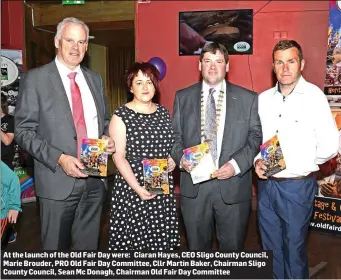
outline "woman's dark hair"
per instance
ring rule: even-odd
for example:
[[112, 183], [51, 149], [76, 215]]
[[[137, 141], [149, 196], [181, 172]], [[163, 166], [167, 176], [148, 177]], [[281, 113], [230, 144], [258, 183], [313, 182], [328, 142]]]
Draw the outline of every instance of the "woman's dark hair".
[[128, 101], [130, 101], [134, 98], [130, 90], [132, 86], [134, 78], [138, 75], [139, 71], [140, 71], [151, 80], [155, 88], [155, 94], [152, 102], [156, 102], [156, 99], [159, 94], [160, 90], [159, 88], [160, 74], [156, 67], [152, 64], [147, 62], [136, 62], [127, 70], [126, 75], [126, 85], [129, 93], [128, 97]]
[[1, 109], [4, 114], [8, 114], [8, 106], [7, 97], [3, 94], [1, 94]]

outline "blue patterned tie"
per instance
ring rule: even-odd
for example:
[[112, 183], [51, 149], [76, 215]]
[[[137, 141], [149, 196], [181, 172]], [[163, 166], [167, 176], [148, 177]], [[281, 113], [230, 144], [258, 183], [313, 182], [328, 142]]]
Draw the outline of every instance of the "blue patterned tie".
[[205, 115], [205, 131], [206, 139], [209, 140], [209, 146], [213, 160], [215, 161], [217, 158], [217, 140], [216, 119], [216, 107], [214, 97], [213, 95], [215, 91], [214, 87], [209, 89], [209, 94], [207, 99]]

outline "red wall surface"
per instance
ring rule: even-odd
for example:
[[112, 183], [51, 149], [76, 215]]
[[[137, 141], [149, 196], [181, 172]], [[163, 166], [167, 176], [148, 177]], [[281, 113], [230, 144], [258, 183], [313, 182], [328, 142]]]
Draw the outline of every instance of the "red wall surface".
[[[172, 112], [173, 102], [176, 90], [186, 87], [198, 81], [200, 76], [198, 70], [198, 56], [178, 56], [178, 30], [179, 26], [177, 14], [181, 11], [190, 11], [234, 9], [254, 9], [254, 48], [253, 55], [236, 55], [230, 56], [230, 70], [227, 80], [260, 93], [274, 85], [272, 73], [272, 50], [274, 46], [280, 39], [274, 37], [274, 32], [279, 32], [288, 39], [294, 39], [301, 44], [306, 62], [305, 69], [303, 73], [306, 79], [322, 88], [324, 80], [326, 60], [328, 20], [329, 12], [329, 1], [201, 1], [152, 1], [149, 3], [137, 4], [136, 13], [136, 49], [137, 59], [146, 61], [155, 56], [161, 57], [167, 65], [167, 75], [161, 83], [161, 92], [160, 103], [164, 105]], [[251, 75], [253, 82], [252, 86]]]
[[24, 53], [24, 18], [23, 1], [10, 1], [2, 0], [1, 3], [1, 49], [11, 49], [22, 50]]

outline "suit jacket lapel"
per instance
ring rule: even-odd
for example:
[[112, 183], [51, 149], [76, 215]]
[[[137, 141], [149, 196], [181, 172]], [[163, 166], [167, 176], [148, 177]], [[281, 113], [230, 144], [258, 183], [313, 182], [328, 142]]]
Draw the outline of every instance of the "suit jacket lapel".
[[98, 134], [100, 138], [103, 130], [101, 129], [104, 125], [104, 121], [103, 116], [105, 114], [101, 114], [100, 103], [101, 98], [100, 93], [101, 95], [101, 90], [100, 88], [96, 88], [96, 86], [91, 75], [86, 68], [82, 67], [81, 68], [83, 74], [88, 85], [94, 100], [97, 112], [98, 128]]
[[75, 129], [74, 122], [70, 105], [64, 86], [54, 60], [50, 64], [50, 74], [49, 76], [55, 90], [57, 96], [61, 104], [67, 118], [71, 125], [74, 129], [76, 131]]
[[192, 95], [193, 110], [195, 118], [195, 124], [197, 129], [199, 141], [201, 142], [201, 99], [202, 83], [198, 83], [196, 87], [195, 86], [194, 91]]
[[227, 141], [226, 137], [228, 136], [231, 131], [231, 124], [230, 126], [231, 120], [234, 120], [236, 113], [235, 115], [235, 110], [237, 110], [236, 106], [234, 106], [235, 104], [234, 100], [237, 98], [232, 91], [229, 83], [226, 80], [226, 92], [225, 90], [226, 98], [226, 106], [225, 123], [223, 136], [222, 143], [223, 144]]

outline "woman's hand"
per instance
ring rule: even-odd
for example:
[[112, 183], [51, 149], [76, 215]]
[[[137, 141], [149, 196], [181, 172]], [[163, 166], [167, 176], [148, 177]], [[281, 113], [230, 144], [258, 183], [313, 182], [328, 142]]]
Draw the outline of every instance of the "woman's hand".
[[156, 194], [151, 194], [144, 188], [140, 186], [138, 186], [135, 190], [137, 194], [138, 194], [142, 201], [143, 200], [148, 200], [152, 199], [156, 197]]
[[171, 172], [175, 169], [176, 165], [175, 161], [174, 161], [170, 155], [169, 155], [167, 160], [168, 166], [168, 170], [166, 171]]

